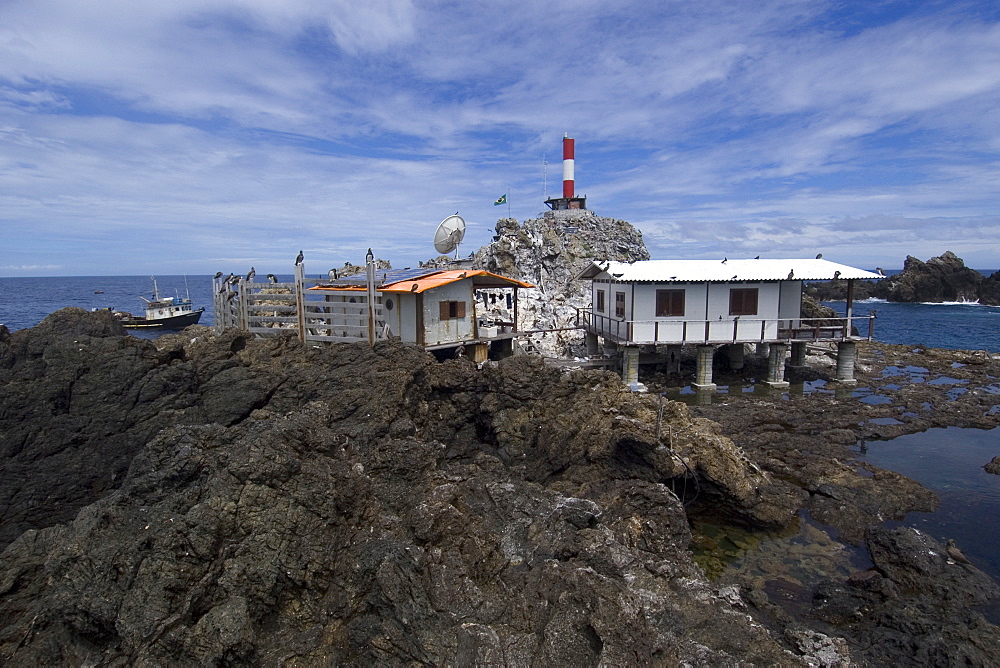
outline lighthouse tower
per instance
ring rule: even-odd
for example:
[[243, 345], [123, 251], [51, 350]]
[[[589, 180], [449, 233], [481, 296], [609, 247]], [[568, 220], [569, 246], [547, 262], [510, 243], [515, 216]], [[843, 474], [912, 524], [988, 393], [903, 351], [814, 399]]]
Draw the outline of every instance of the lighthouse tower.
[[563, 142], [563, 190], [562, 197], [546, 199], [544, 203], [554, 210], [579, 209], [586, 209], [586, 196], [577, 197], [575, 193], [575, 150], [574, 139], [564, 135]]

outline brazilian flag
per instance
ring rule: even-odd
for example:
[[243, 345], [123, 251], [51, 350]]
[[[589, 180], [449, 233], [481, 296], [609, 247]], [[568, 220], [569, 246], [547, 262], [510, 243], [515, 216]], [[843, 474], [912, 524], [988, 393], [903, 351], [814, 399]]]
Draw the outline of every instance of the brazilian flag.
[[508, 195], [504, 194], [494, 202], [494, 206], [502, 205], [506, 203], [507, 201], [507, 196]]

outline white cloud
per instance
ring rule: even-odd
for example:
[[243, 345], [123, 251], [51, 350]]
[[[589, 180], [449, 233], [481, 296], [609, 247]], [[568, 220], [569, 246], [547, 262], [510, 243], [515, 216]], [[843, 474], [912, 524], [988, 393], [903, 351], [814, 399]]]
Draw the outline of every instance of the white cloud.
[[[954, 241], [985, 256], [997, 227], [1000, 131], [991, 116], [1000, 101], [1000, 25], [968, 10], [978, 4], [909, 9], [908, 16], [872, 19], [881, 7], [818, 2], [559, 2], [536, 4], [499, 0], [495, 3], [319, 0], [180, 0], [170, 3], [10, 0], [0, 7], [0, 214], [9, 266], [56, 265], [31, 256], [84, 245], [89, 233], [102, 241], [73, 254], [99, 265], [103, 246], [119, 258], [130, 246], [146, 248], [180, 238], [205, 262], [262, 255], [279, 259], [305, 245], [319, 261], [357, 260], [370, 245], [407, 264], [428, 256], [425, 229], [459, 207], [471, 221], [468, 245], [487, 242], [499, 211], [491, 201], [509, 189], [517, 217], [535, 216], [541, 208], [541, 159], [548, 157], [550, 186], [558, 181], [559, 138], [565, 130], [578, 139], [577, 179], [599, 213], [633, 220], [659, 257], [768, 247], [805, 253], [815, 244], [896, 255], [905, 243], [917, 250]], [[49, 242], [42, 251], [30, 238], [43, 233]]]

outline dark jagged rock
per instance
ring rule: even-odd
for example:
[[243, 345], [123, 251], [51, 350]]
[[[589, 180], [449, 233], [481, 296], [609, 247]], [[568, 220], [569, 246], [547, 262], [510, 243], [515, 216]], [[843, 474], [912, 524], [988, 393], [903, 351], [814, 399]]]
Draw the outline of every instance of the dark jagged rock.
[[801, 317], [806, 319], [839, 318], [841, 317], [833, 308], [822, 305], [817, 300], [806, 294], [803, 294], [801, 305]]
[[[896, 665], [904, 655], [910, 665], [991, 665], [1000, 651], [1000, 640], [995, 627], [970, 608], [1000, 595], [1000, 586], [972, 565], [958, 563], [949, 557], [945, 547], [929, 536], [909, 528], [870, 528], [866, 540], [874, 567], [851, 576], [847, 582], [826, 581], [817, 587], [813, 601], [813, 616], [831, 625], [827, 630], [849, 628], [853, 645], [868, 646], [867, 654], [870, 665]], [[907, 605], [899, 606], [901, 600], [907, 601]]]
[[1000, 456], [995, 457], [988, 463], [983, 467], [986, 471], [991, 474], [1000, 475]]
[[[964, 261], [953, 253], [948, 251], [940, 256], [934, 257], [925, 262], [911, 256], [906, 256], [903, 271], [879, 281], [854, 281], [854, 299], [858, 301], [874, 297], [894, 302], [929, 302], [976, 301], [988, 305], [1000, 305], [1000, 271], [985, 279], [979, 272], [965, 266]], [[805, 286], [804, 293], [819, 301], [846, 301], [848, 282], [843, 279], [825, 282], [813, 282]]]
[[[848, 296], [848, 281], [841, 279], [827, 281], [816, 281], [807, 283], [804, 287], [803, 294], [817, 301], [846, 301]], [[853, 297], [856, 302], [876, 296], [878, 281], [870, 280], [855, 280]]]
[[[417, 663], [788, 665], [884, 664], [983, 656], [997, 630], [966, 608], [995, 594], [977, 579], [975, 596], [903, 540], [867, 539], [878, 574], [819, 588], [815, 614], [793, 619], [763, 591], [709, 582], [692, 557], [688, 512], [671, 488], [694, 475], [700, 488], [697, 506], [751, 526], [790, 526], [803, 507], [847, 533], [933, 503], [933, 495], [899, 475], [872, 468], [862, 474], [850, 462], [846, 446], [870, 434], [836, 397], [809, 407], [784, 401], [698, 418], [683, 404], [628, 392], [613, 373], [563, 372], [527, 355], [478, 368], [466, 359], [439, 363], [416, 347], [387, 342], [307, 348], [290, 336], [256, 339], [235, 330], [217, 336], [201, 326], [150, 343], [104, 330], [97, 314], [69, 311], [42, 327], [0, 335], [0, 430], [16, 437], [0, 468], [4, 523], [21, 526], [0, 558], [0, 654], [7, 665], [291, 663], [384, 664]], [[963, 376], [988, 371], [989, 361], [955, 351], [924, 351], [920, 364]], [[971, 390], [934, 418], [994, 426], [997, 419]], [[880, 346], [885, 365], [905, 366], [900, 347]], [[942, 604], [921, 591], [966, 607], [928, 613], [923, 607]], [[869, 369], [868, 344], [859, 346], [859, 376]], [[913, 402], [924, 403], [937, 388], [923, 382]], [[876, 614], [853, 621], [867, 603], [878, 605]], [[868, 419], [890, 408], [863, 406]]]
[[930, 259], [925, 263], [911, 256], [907, 256], [901, 273], [891, 276], [879, 282], [874, 291], [874, 296], [897, 302], [923, 302], [974, 301], [979, 299], [981, 285], [984, 279], [977, 271], [966, 267], [963, 261], [949, 250], [942, 255]]
[[[712, 590], [686, 548], [691, 538], [684, 509], [665, 483], [686, 472], [678, 456], [734, 508], [759, 521], [791, 521], [795, 496], [760, 472], [706, 422], [691, 419], [684, 405], [669, 403], [664, 418], [677, 433], [674, 456], [655, 439], [656, 399], [627, 392], [615, 376], [601, 372], [562, 373], [526, 356], [478, 369], [465, 359], [441, 363], [417, 348], [391, 342], [306, 348], [290, 337], [256, 340], [234, 330], [217, 337], [198, 327], [151, 343], [126, 336], [67, 336], [66, 331], [95, 331], [92, 326], [55, 328], [52, 324], [4, 337], [2, 426], [19, 444], [3, 462], [4, 525], [23, 527], [0, 559], [0, 653], [8, 665], [119, 663], [367, 663], [542, 662], [550, 664], [720, 662], [797, 663], [796, 655]], [[56, 320], [99, 316], [59, 312]]]
[[992, 274], [988, 277], [984, 279], [980, 287], [979, 299], [980, 303], [988, 305], [1000, 305], [1000, 270]]

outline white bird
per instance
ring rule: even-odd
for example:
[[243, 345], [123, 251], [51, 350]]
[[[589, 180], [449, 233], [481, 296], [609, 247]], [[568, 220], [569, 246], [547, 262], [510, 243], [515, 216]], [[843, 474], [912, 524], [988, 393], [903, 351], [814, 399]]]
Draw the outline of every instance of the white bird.
[[276, 275], [270, 273], [266, 275], [270, 283], [277, 283], [278, 281]]

